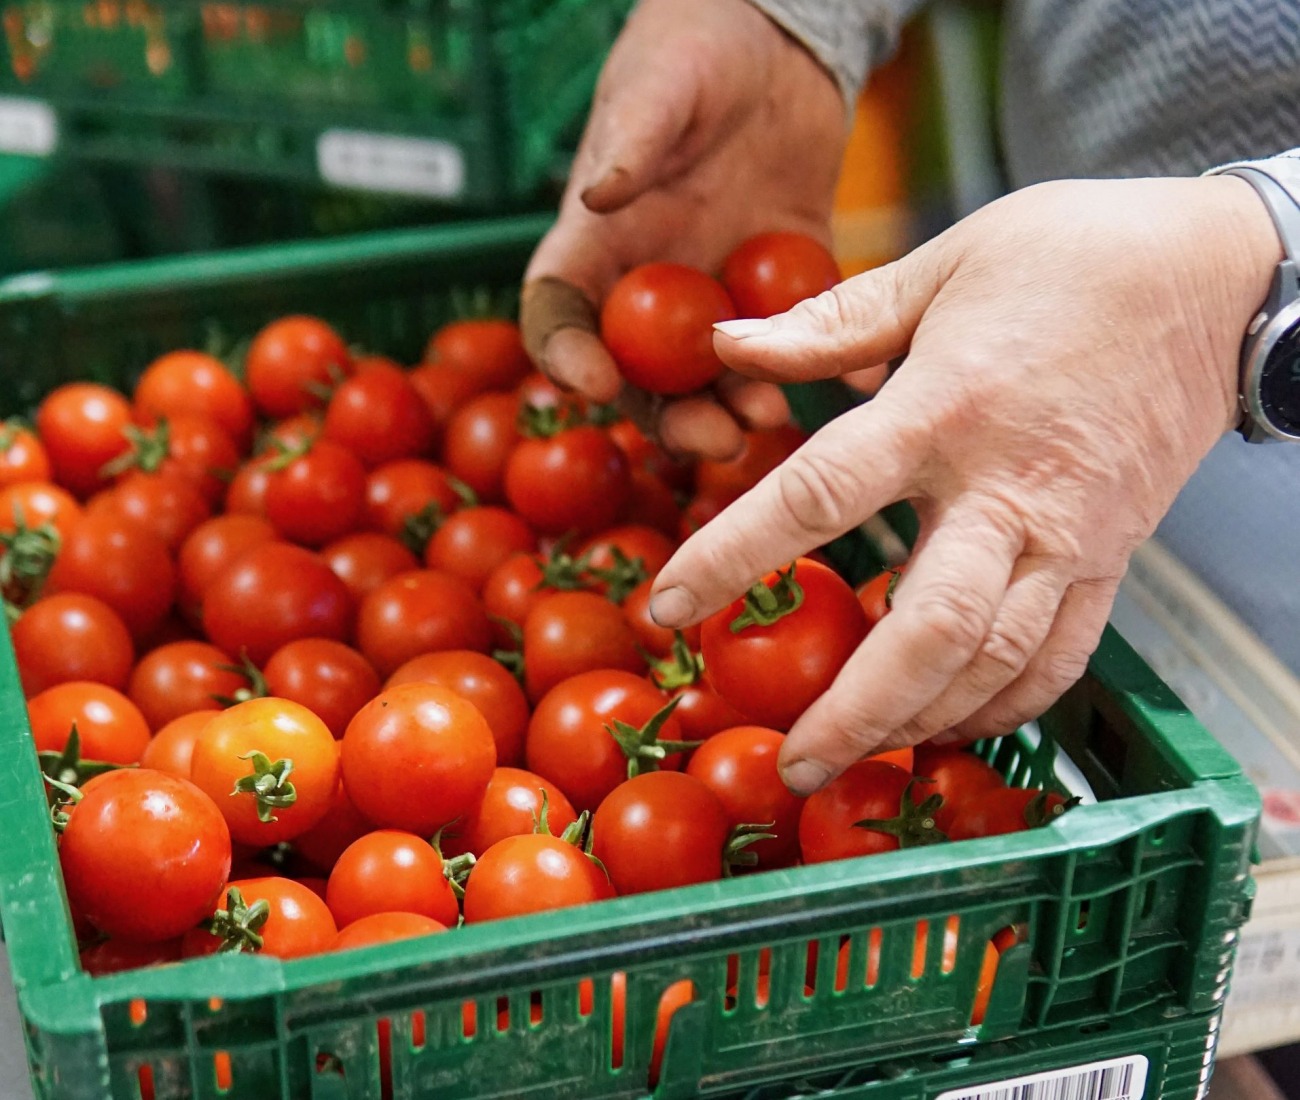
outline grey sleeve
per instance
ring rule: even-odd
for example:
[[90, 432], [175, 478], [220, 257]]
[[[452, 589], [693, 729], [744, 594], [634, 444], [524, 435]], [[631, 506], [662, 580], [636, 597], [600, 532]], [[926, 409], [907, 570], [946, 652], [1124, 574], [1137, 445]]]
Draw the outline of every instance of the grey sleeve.
[[811, 52], [835, 78], [851, 111], [869, 71], [889, 58], [895, 49], [901, 27], [927, 0], [749, 0], [758, 8]]

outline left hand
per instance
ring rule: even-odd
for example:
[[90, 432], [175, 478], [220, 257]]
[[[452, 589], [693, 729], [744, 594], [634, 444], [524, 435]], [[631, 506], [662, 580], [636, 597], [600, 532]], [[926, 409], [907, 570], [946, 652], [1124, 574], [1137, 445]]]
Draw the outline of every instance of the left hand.
[[889, 616], [872, 631], [827, 691], [791, 728], [781, 754], [782, 775], [794, 791], [811, 793], [862, 756], [921, 741], [945, 730], [962, 739], [1004, 733], [1039, 715], [1086, 670], [1133, 549], [1149, 535], [1215, 440], [1236, 422], [1238, 360], [1243, 332], [1265, 296], [1282, 251], [1268, 214], [1248, 183], [1232, 177], [1114, 181], [1067, 181], [1030, 187], [991, 204], [897, 263], [860, 275], [772, 320], [722, 324], [714, 345], [728, 365], [749, 377], [785, 382], [837, 376], [907, 353], [907, 361], [875, 399], [828, 424], [776, 471], [686, 542], [658, 575], [651, 607], [662, 626], [685, 626], [723, 607], [762, 574], [849, 530], [894, 500], [911, 499], [921, 519], [921, 535]]

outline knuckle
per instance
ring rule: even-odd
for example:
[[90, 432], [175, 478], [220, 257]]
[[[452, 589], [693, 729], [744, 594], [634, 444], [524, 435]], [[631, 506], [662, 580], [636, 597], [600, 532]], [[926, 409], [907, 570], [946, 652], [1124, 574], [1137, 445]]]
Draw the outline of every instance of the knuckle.
[[1044, 663], [1042, 676], [1044, 693], [1054, 699], [1079, 680], [1086, 672], [1092, 653], [1084, 648], [1073, 647], [1055, 652], [1049, 655]]
[[996, 672], [1012, 677], [1018, 676], [1027, 666], [1037, 651], [1039, 642], [1022, 629], [1000, 625], [995, 623], [980, 647], [980, 658]]
[[778, 469], [776, 486], [781, 507], [802, 530], [816, 535], [830, 537], [840, 533], [854, 522], [850, 508], [857, 492], [857, 480], [854, 474], [833, 455], [825, 451], [803, 449], [792, 456]]
[[930, 585], [924, 592], [918, 594], [913, 608], [926, 629], [939, 645], [960, 652], [974, 653], [987, 636], [993, 615], [993, 608], [987, 601], [965, 586], [952, 582], [941, 582]]

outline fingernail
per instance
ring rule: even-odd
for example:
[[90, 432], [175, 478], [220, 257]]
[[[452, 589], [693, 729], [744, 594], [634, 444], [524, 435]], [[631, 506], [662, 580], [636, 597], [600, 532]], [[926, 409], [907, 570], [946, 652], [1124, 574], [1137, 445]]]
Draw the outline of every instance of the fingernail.
[[729, 337], [736, 339], [745, 339], [759, 337], [769, 334], [776, 326], [770, 319], [762, 318], [747, 318], [714, 323], [713, 327], [717, 331]]
[[661, 627], [676, 627], [685, 624], [690, 617], [693, 607], [693, 602], [687, 591], [679, 587], [671, 587], [652, 595], [649, 605], [649, 610], [652, 618]]
[[784, 783], [793, 793], [803, 796], [809, 795], [820, 789], [830, 777], [830, 769], [816, 761], [804, 759], [790, 763], [782, 769], [781, 774]]

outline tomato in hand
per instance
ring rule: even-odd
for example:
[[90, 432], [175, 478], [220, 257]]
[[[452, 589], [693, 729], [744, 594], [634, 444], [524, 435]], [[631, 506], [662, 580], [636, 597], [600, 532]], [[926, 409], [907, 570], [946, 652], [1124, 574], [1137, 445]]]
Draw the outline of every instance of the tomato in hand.
[[352, 373], [352, 360], [345, 343], [329, 325], [313, 317], [289, 316], [275, 321], [263, 328], [250, 343], [245, 361], [245, 378], [254, 403], [263, 414], [270, 417], [286, 417], [323, 404], [321, 389]]
[[466, 508], [451, 516], [439, 527], [426, 548], [425, 563], [430, 569], [441, 570], [463, 578], [476, 592], [480, 592], [493, 570], [516, 553], [536, 551], [537, 536], [523, 519], [503, 508], [488, 506]]
[[603, 597], [589, 592], [555, 592], [538, 601], [528, 614], [523, 627], [524, 677], [528, 698], [535, 703], [558, 684], [583, 672], [606, 669], [635, 673], [644, 671], [645, 663], [636, 646], [636, 639], [620, 608]]
[[448, 927], [438, 921], [416, 913], [398, 912], [385, 912], [373, 914], [360, 919], [340, 930], [335, 939], [331, 949], [335, 951], [348, 950], [377, 944], [394, 942], [447, 931]]
[[101, 931], [114, 938], [135, 943], [159, 943], [176, 939], [208, 915], [231, 870], [231, 843], [226, 824], [214, 803], [189, 781], [164, 773], [141, 769], [124, 769], [99, 775], [85, 790], [61, 837], [59, 855], [70, 905]]
[[339, 384], [331, 398], [324, 418], [323, 437], [351, 451], [366, 466], [372, 467], [398, 459], [419, 457], [431, 451], [436, 437], [436, 428], [426, 406], [402, 369], [391, 362], [381, 360], [374, 362], [360, 361], [356, 375]]
[[[338, 933], [337, 926], [326, 904], [308, 887], [286, 878], [269, 876], [231, 881], [221, 893], [220, 901], [208, 910], [214, 932], [202, 927], [192, 928], [183, 938], [182, 953], [185, 958], [214, 954], [226, 943], [227, 950], [244, 951], [285, 959], [305, 957], [331, 950]], [[259, 903], [266, 903], [260, 914]]]
[[486, 393], [470, 399], [450, 417], [445, 430], [442, 455], [448, 470], [467, 484], [482, 500], [497, 501], [503, 499], [505, 474], [510, 457], [521, 438], [517, 425], [518, 406], [515, 397], [508, 393]]
[[350, 721], [361, 708], [379, 693], [381, 686], [378, 674], [359, 652], [339, 642], [327, 639], [311, 638], [291, 641], [274, 653], [262, 670], [267, 692], [270, 696], [290, 700], [304, 706], [324, 722], [336, 739], [341, 739]]
[[357, 604], [374, 589], [394, 575], [419, 569], [421, 563], [410, 550], [394, 537], [376, 532], [362, 531], [336, 540], [321, 550], [320, 556], [344, 583]]
[[321, 438], [302, 454], [290, 452], [271, 462], [265, 500], [267, 518], [281, 535], [295, 542], [318, 548], [353, 531], [359, 526], [365, 512], [367, 483], [365, 467], [348, 449]]
[[153, 730], [158, 730], [171, 721], [188, 713], [218, 708], [249, 685], [243, 673], [232, 671], [232, 658], [216, 647], [202, 641], [182, 641], [163, 645], [146, 654], [139, 662], [131, 676], [128, 694]]
[[696, 467], [695, 484], [697, 495], [728, 501], [733, 500], [753, 487], [800, 447], [807, 436], [793, 423], [778, 427], [746, 432], [744, 445], [739, 455], [729, 460], [707, 460], [699, 462]]
[[1005, 781], [999, 772], [974, 754], [955, 747], [941, 747], [926, 743], [916, 747], [912, 769], [916, 775], [932, 780], [932, 786], [916, 786], [913, 791], [914, 800], [922, 801], [931, 794], [936, 793], [943, 797], [943, 803], [935, 814], [937, 825], [945, 834], [949, 833], [961, 805], [968, 798], [979, 798], [983, 792], [1004, 787]]
[[610, 526], [624, 509], [631, 480], [626, 457], [600, 428], [584, 425], [524, 439], [512, 451], [505, 469], [505, 492], [512, 508], [542, 534], [560, 535], [572, 530], [588, 536]]
[[109, 480], [102, 473], [104, 466], [128, 450], [130, 445], [125, 431], [131, 424], [131, 407], [125, 397], [108, 387], [93, 383], [77, 382], [60, 386], [48, 394], [37, 409], [35, 420], [37, 432], [45, 449], [57, 483], [76, 496], [86, 498]]
[[304, 833], [322, 819], [332, 804], [339, 777], [339, 751], [325, 723], [301, 705], [284, 699], [260, 698], [238, 704], [215, 716], [194, 742], [191, 779], [217, 803], [236, 842], [262, 848]]
[[488, 848], [476, 863], [465, 886], [464, 915], [467, 924], [571, 907], [612, 898], [615, 892], [605, 873], [577, 843], [577, 838], [558, 838], [546, 832], [506, 837]]
[[873, 627], [891, 611], [894, 593], [903, 571], [903, 567], [888, 569], [861, 585], [857, 590], [857, 596], [866, 616], [869, 627]]
[[332, 868], [343, 851], [355, 841], [372, 830], [372, 826], [353, 805], [340, 780], [325, 816], [313, 827], [294, 839], [293, 846], [295, 853], [314, 867], [326, 872]]
[[867, 620], [851, 588], [831, 569], [803, 557], [786, 570], [767, 575], [741, 599], [706, 619], [701, 628], [701, 651], [709, 680], [721, 696], [756, 723], [785, 731], [831, 684], [843, 665], [867, 634]]
[[[829, 784], [806, 799], [799, 823], [799, 843], [804, 863], [815, 863], [918, 846], [945, 840], [933, 818], [934, 803], [915, 804], [912, 797], [913, 776], [905, 770], [887, 762], [866, 759], [851, 766]], [[930, 784], [918, 777], [915, 784], [925, 789]], [[860, 822], [873, 821], [880, 827], [867, 827]]]
[[496, 764], [495, 744], [488, 723], [474, 705], [447, 689], [432, 684], [411, 683], [388, 689], [360, 711], [349, 726], [342, 743], [342, 770], [348, 796], [359, 811], [378, 826], [406, 829], [429, 837], [442, 827], [470, 813], [481, 800]]
[[463, 499], [446, 471], [432, 463], [414, 459], [405, 459], [385, 464], [372, 471], [367, 479], [365, 523], [368, 528], [397, 538], [415, 553], [421, 555], [431, 535], [441, 521], [462, 505]]
[[503, 319], [469, 319], [448, 323], [433, 334], [425, 350], [425, 361], [442, 367], [463, 371], [478, 380], [484, 389], [507, 390], [517, 385], [533, 368], [524, 349], [519, 329], [514, 322]]
[[103, 684], [76, 681], [56, 685], [28, 700], [28, 715], [37, 751], [63, 751], [74, 724], [79, 732], [82, 759], [125, 765], [136, 764], [149, 741], [149, 728], [139, 709], [123, 694]]
[[451, 857], [467, 853], [480, 857], [497, 842], [508, 837], [528, 835], [537, 832], [544, 810], [550, 835], [560, 836], [577, 820], [577, 813], [558, 786], [531, 772], [513, 767], [498, 767], [494, 772], [481, 802], [466, 819], [455, 822], [443, 832], [440, 843], [444, 856]]
[[357, 625], [357, 640], [360, 650], [382, 676], [389, 676], [406, 662], [422, 654], [444, 650], [463, 649], [486, 652], [491, 645], [492, 631], [486, 611], [470, 586], [461, 578], [436, 570], [419, 570], [395, 575], [370, 593], [360, 604]]
[[451, 883], [444, 872], [444, 860], [428, 839], [403, 831], [386, 829], [372, 832], [358, 839], [340, 855], [329, 876], [326, 897], [329, 908], [341, 929], [358, 920], [382, 912], [406, 912], [419, 914], [453, 928], [459, 919], [459, 905]]
[[203, 598], [209, 586], [217, 576], [247, 550], [278, 538], [275, 528], [267, 521], [257, 516], [241, 514], [218, 515], [200, 524], [184, 539], [177, 561], [178, 584], [177, 607], [186, 620], [196, 626], [201, 625]]
[[949, 837], [952, 841], [1009, 834], [1048, 825], [1070, 809], [1078, 800], [1068, 800], [1057, 793], [1035, 788], [995, 787], [967, 794], [959, 799], [952, 815]]
[[101, 976], [176, 962], [181, 959], [181, 940], [177, 938], [159, 943], [133, 943], [129, 941], [110, 939], [104, 940], [81, 951], [80, 961], [83, 971], [93, 976]]
[[649, 263], [634, 268], [621, 277], [605, 298], [600, 321], [601, 337], [628, 383], [649, 393], [679, 395], [702, 389], [720, 377], [725, 368], [713, 349], [713, 324], [735, 318], [737, 312], [721, 283], [697, 269], [673, 263]]
[[77, 592], [46, 596], [28, 608], [11, 628], [11, 639], [25, 694], [30, 697], [58, 684], [74, 681], [97, 682], [119, 690], [125, 689], [134, 660], [134, 644], [120, 616], [101, 600]]
[[141, 767], [168, 773], [186, 779], [190, 778], [194, 742], [212, 719], [219, 714], [219, 709], [192, 711], [174, 719], [158, 730], [145, 748], [140, 758]]
[[65, 490], [49, 482], [19, 482], [0, 490], [0, 532], [11, 533], [22, 527], [32, 531], [49, 524], [65, 541], [83, 513], [81, 505]]
[[828, 290], [841, 281], [841, 273], [833, 256], [820, 242], [804, 234], [790, 231], [779, 231], [759, 234], [746, 240], [729, 255], [724, 264], [721, 279], [735, 305], [737, 316], [749, 318], [767, 318], [787, 311], [800, 302]]
[[245, 653], [254, 664], [263, 665], [275, 651], [291, 641], [311, 637], [346, 640], [350, 635], [354, 614], [353, 603], [344, 583], [317, 557], [301, 547], [269, 541], [251, 548], [216, 576], [209, 585], [204, 600], [204, 628], [211, 641], [229, 654]]
[[174, 473], [148, 473], [141, 471], [131, 471], [112, 488], [95, 496], [87, 506], [88, 511], [105, 510], [135, 523], [150, 531], [164, 543], [169, 551], [175, 553], [191, 532], [211, 516], [211, 507], [199, 487], [184, 477]]
[[418, 366], [408, 372], [407, 378], [423, 402], [435, 427], [435, 431], [440, 435], [454, 412], [484, 389], [482, 381], [466, 371], [433, 363], [426, 363]]
[[138, 420], [147, 425], [179, 416], [194, 416], [207, 418], [222, 428], [241, 451], [246, 450], [251, 440], [254, 423], [254, 412], [251, 399], [241, 383], [220, 360], [198, 351], [179, 350], [164, 354], [146, 368], [133, 393], [134, 412]]
[[21, 482], [48, 481], [51, 476], [51, 467], [46, 450], [35, 433], [18, 420], [8, 420], [0, 424], [0, 488]]

